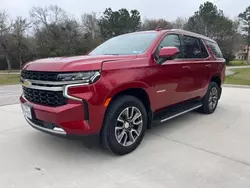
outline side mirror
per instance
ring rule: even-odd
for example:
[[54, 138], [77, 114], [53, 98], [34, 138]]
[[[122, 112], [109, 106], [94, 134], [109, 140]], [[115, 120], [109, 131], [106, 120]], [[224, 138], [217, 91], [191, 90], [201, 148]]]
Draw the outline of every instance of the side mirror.
[[159, 54], [159, 58], [170, 58], [178, 54], [179, 53], [180, 53], [179, 49], [176, 47], [163, 47], [162, 49], [161, 47]]

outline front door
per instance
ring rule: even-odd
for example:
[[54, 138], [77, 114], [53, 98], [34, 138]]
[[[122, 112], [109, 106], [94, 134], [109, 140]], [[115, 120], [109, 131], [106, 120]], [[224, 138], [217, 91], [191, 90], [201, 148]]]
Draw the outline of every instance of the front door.
[[[193, 84], [192, 71], [190, 66], [187, 60], [183, 59], [183, 53], [180, 53], [176, 58], [172, 60], [168, 60], [161, 64], [154, 63], [156, 65], [152, 67], [155, 73], [153, 83], [154, 81], [154, 92], [156, 93], [157, 99], [156, 101], [158, 109], [184, 101], [190, 97], [190, 88], [192, 88]], [[169, 34], [164, 37], [159, 46], [156, 53], [156, 58], [158, 62], [159, 60], [157, 54], [162, 47], [177, 47], [182, 52], [181, 42], [179, 36], [175, 34]]]

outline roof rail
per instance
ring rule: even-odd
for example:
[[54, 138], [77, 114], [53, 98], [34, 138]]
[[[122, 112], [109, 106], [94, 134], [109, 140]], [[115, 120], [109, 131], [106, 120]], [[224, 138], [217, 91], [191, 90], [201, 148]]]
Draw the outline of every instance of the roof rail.
[[186, 30], [180, 29], [170, 29], [173, 31], [184, 31]]
[[181, 29], [171, 29], [171, 31], [178, 31], [188, 35], [194, 36], [205, 39], [206, 40], [212, 41], [215, 42], [214, 40], [206, 36], [196, 33], [189, 31], [188, 31]]
[[162, 29], [162, 28], [158, 26], [155, 30], [156, 31], [161, 31]]

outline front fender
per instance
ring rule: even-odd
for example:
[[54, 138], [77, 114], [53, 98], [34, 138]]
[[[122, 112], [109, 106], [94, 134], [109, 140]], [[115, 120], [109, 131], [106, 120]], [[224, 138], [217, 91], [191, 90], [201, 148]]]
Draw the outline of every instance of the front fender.
[[113, 90], [109, 92], [105, 98], [105, 100], [109, 98], [112, 98], [119, 93], [123, 91], [125, 91], [129, 89], [133, 89], [137, 88], [144, 89], [147, 93], [148, 87], [148, 85], [142, 82], [136, 81], [132, 82], [130, 82], [123, 84], [119, 85], [113, 89]]

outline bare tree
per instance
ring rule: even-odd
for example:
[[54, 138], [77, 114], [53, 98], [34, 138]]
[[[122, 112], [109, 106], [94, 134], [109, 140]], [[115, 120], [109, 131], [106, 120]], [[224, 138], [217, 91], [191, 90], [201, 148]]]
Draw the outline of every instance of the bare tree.
[[34, 35], [36, 39], [36, 45], [39, 57], [74, 55], [81, 54], [85, 51], [87, 51], [86, 46], [83, 42], [84, 42], [84, 35], [79, 24], [76, 19], [69, 17], [65, 11], [57, 6], [50, 6], [45, 8], [37, 7], [33, 8], [30, 13], [32, 22], [34, 25]]
[[31, 21], [37, 26], [44, 26], [49, 27], [50, 24], [58, 24], [64, 21], [67, 17], [67, 15], [65, 11], [56, 5], [51, 5], [48, 7], [33, 7], [30, 12]]
[[1, 12], [0, 13], [0, 48], [2, 52], [2, 53], [6, 59], [7, 64], [8, 68], [8, 72], [10, 72], [12, 68], [11, 66], [11, 62], [9, 53], [10, 35], [11, 28], [11, 24], [8, 19], [8, 16], [5, 11]]
[[13, 31], [12, 35], [14, 39], [15, 47], [16, 48], [19, 60], [20, 68], [22, 67], [22, 51], [27, 48], [27, 44], [25, 36], [25, 32], [29, 27], [30, 26], [29, 22], [25, 19], [21, 17], [17, 17], [13, 24]]
[[173, 27], [176, 29], [184, 29], [185, 24], [187, 23], [187, 19], [185, 18], [178, 17], [175, 21], [172, 22]]
[[34, 33], [36, 40], [38, 50], [41, 56], [53, 56], [58, 55], [59, 51], [60, 45], [62, 42], [62, 34], [60, 33], [64, 30], [60, 27], [63, 27], [63, 22], [68, 19], [66, 12], [62, 9], [60, 8], [56, 5], [52, 5], [48, 7], [33, 7], [31, 11], [30, 12], [30, 17], [31, 21], [33, 24]]
[[92, 39], [99, 38], [100, 36], [100, 29], [98, 24], [98, 20], [95, 12], [93, 12], [89, 14], [84, 14], [81, 16], [82, 26], [84, 32], [86, 35], [86, 33], [90, 35]]
[[31, 21], [34, 25], [34, 30], [37, 31], [41, 31], [41, 29], [45, 30], [55, 36], [54, 37], [54, 38], [58, 38], [59, 33], [54, 29], [56, 25], [63, 23], [64, 21], [68, 19], [68, 17], [66, 11], [65, 11], [56, 5], [51, 5], [47, 7], [33, 7], [30, 12], [30, 15]]
[[145, 30], [154, 30], [158, 27], [160, 27], [162, 29], [172, 29], [173, 27], [173, 25], [168, 21], [164, 19], [146, 19], [142, 25], [142, 28], [140, 29]]

